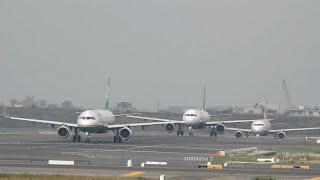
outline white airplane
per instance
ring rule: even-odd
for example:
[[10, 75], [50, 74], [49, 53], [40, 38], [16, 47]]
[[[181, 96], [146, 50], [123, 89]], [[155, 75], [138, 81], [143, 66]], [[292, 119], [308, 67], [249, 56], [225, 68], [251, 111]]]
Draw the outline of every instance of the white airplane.
[[217, 136], [217, 134], [221, 134], [224, 132], [225, 128], [225, 124], [233, 124], [238, 123], [253, 122], [258, 120], [241, 120], [219, 121], [210, 121], [210, 117], [218, 116], [222, 116], [220, 115], [209, 115], [209, 113], [205, 111], [205, 104], [206, 88], [205, 86], [204, 91], [203, 102], [202, 109], [190, 109], [184, 112], [182, 119], [182, 121], [169, 119], [156, 118], [148, 117], [137, 116], [129, 115], [125, 117], [140, 119], [149, 120], [161, 122], [165, 122], [167, 124], [163, 125], [168, 133], [172, 133], [174, 130], [176, 125], [178, 125], [177, 135], [184, 135], [183, 128], [185, 126], [189, 128], [189, 135], [192, 136], [193, 134], [193, 129], [203, 129], [207, 127], [211, 128], [210, 129], [210, 136]]
[[5, 106], [4, 109], [4, 113], [5, 117], [14, 120], [27, 121], [35, 123], [51, 124], [53, 128], [55, 124], [59, 126], [57, 130], [58, 136], [63, 139], [67, 138], [74, 127], [73, 142], [79, 141], [80, 143], [81, 139], [80, 132], [84, 132], [86, 135], [86, 142], [90, 143], [90, 134], [93, 133], [99, 134], [103, 133], [107, 133], [108, 131], [112, 131], [115, 133], [114, 140], [115, 144], [117, 142], [121, 143], [123, 139], [124, 140], [131, 138], [132, 132], [131, 127], [141, 127], [153, 125], [163, 125], [163, 122], [142, 123], [128, 124], [114, 124], [115, 120], [115, 116], [116, 117], [125, 115], [114, 115], [109, 109], [109, 92], [110, 78], [108, 84], [108, 88], [106, 96], [106, 103], [104, 109], [88, 110], [85, 111], [80, 114], [77, 120], [77, 123], [71, 123], [56, 121], [46, 120], [32, 119], [13, 117], [8, 116], [5, 111]]
[[[247, 129], [231, 128], [226, 127], [227, 130], [237, 131], [235, 133], [235, 137], [240, 138], [242, 137], [244, 131], [246, 133], [246, 137], [250, 136], [249, 135], [249, 134], [253, 134], [258, 138], [261, 136], [266, 136], [273, 133], [275, 138], [283, 139], [286, 135], [285, 132], [296, 131], [316, 130], [320, 129], [320, 127], [304, 128], [285, 129], [273, 130], [271, 129], [272, 125], [277, 125], [275, 124], [271, 124], [270, 121], [276, 119], [267, 119], [266, 116], [266, 111], [265, 109], [264, 115], [264, 119], [260, 120], [253, 121], [251, 125], [251, 129]], [[282, 123], [278, 123], [276, 124], [280, 124]], [[265, 108], [267, 106], [266, 104]]]

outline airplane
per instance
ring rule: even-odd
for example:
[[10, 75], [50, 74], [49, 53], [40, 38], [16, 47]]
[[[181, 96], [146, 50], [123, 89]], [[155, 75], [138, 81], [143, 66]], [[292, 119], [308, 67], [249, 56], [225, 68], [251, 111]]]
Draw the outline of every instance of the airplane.
[[114, 115], [109, 109], [109, 100], [110, 78], [108, 81], [108, 87], [106, 97], [106, 101], [104, 109], [87, 110], [83, 112], [78, 116], [77, 123], [70, 123], [57, 121], [34, 119], [23, 118], [15, 117], [7, 116], [4, 105], [4, 114], [6, 118], [14, 120], [27, 121], [35, 123], [39, 123], [50, 124], [54, 128], [55, 125], [58, 125], [57, 133], [59, 137], [63, 139], [67, 138], [74, 127], [74, 134], [72, 138], [72, 142], [80, 142], [81, 140], [80, 132], [84, 132], [86, 136], [86, 142], [90, 144], [90, 134], [96, 133], [97, 134], [107, 133], [109, 131], [113, 131], [115, 135], [113, 141], [114, 143], [118, 142], [120, 143], [124, 140], [130, 139], [132, 132], [131, 127], [140, 127], [144, 128], [144, 126], [159, 125], [163, 125], [163, 122], [142, 123], [126, 124], [114, 124], [115, 120], [115, 117], [124, 116], [127, 114]]
[[266, 102], [264, 114], [264, 119], [260, 120], [253, 121], [251, 125], [251, 128], [249, 129], [232, 128], [226, 127], [226, 130], [236, 131], [234, 135], [238, 138], [241, 138], [244, 131], [246, 134], [247, 139], [250, 133], [251, 134], [255, 135], [258, 139], [261, 136], [266, 136], [273, 133], [275, 139], [279, 138], [280, 139], [284, 139], [286, 135], [285, 132], [296, 131], [316, 130], [320, 129], [320, 127], [305, 128], [301, 128], [285, 129], [272, 130], [271, 126], [278, 124], [284, 124], [282, 123], [271, 124], [270, 121], [275, 120], [277, 117], [273, 119], [267, 119], [266, 111], [267, 109], [267, 104]]
[[[182, 120], [182, 121], [170, 119], [154, 118], [150, 117], [136, 116], [132, 115], [128, 115], [125, 117], [140, 119], [149, 120], [161, 122], [165, 122], [166, 124], [164, 125], [165, 129], [168, 133], [172, 133], [174, 130], [176, 125], [178, 125], [177, 136], [181, 135], [182, 137], [184, 134], [183, 127], [185, 126], [189, 128], [189, 136], [193, 136], [193, 129], [203, 129], [207, 127], [211, 128], [210, 129], [210, 137], [215, 136], [215, 137], [219, 134], [223, 134], [225, 129], [225, 124], [234, 124], [238, 123], [253, 122], [257, 120], [241, 120], [219, 121], [210, 121], [210, 118], [213, 117], [222, 116], [220, 115], [209, 115], [209, 114], [205, 109], [206, 89], [206, 85], [204, 88], [203, 100], [202, 109], [189, 109], [183, 113]], [[224, 116], [228, 114], [222, 114]]]

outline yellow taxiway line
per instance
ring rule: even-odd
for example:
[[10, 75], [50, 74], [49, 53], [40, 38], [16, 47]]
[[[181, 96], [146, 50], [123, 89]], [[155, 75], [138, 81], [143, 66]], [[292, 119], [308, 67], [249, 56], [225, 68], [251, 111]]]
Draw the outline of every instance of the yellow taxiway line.
[[304, 179], [307, 180], [320, 180], [320, 177], [314, 177], [316, 178]]
[[138, 171], [133, 171], [133, 172], [122, 175], [123, 176], [127, 177], [131, 177], [143, 174], [146, 172]]

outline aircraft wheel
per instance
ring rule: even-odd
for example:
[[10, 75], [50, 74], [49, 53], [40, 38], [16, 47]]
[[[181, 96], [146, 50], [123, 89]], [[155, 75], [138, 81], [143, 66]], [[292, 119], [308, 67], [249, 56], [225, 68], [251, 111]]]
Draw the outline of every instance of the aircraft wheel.
[[81, 142], [81, 136], [79, 134], [77, 137], [77, 141], [80, 142]]
[[181, 136], [185, 135], [184, 134], [184, 131], [181, 131]]
[[218, 133], [216, 132], [214, 132], [214, 136], [217, 137]]
[[214, 133], [212, 132], [210, 132], [210, 137], [212, 137]]
[[178, 129], [177, 134], [178, 137], [180, 135], [180, 131]]
[[76, 135], [73, 135], [72, 141], [75, 142], [76, 140]]

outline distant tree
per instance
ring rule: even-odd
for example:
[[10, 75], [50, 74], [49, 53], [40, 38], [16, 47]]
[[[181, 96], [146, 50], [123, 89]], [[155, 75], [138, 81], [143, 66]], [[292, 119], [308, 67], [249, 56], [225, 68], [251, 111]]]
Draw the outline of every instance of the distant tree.
[[35, 100], [34, 96], [27, 96], [22, 102], [22, 106], [25, 107], [35, 107], [35, 102], [34, 98]]
[[70, 110], [74, 109], [74, 107], [72, 103], [72, 101], [68, 100], [65, 101], [61, 103], [61, 108], [66, 110]]
[[37, 100], [36, 103], [35, 101], [36, 107], [41, 108], [46, 108], [47, 106], [47, 100], [43, 99], [39, 99], [41, 100]]
[[11, 99], [10, 100], [10, 106], [13, 107], [19, 103], [19, 101], [17, 99], [13, 98]]
[[54, 104], [48, 104], [47, 107], [49, 109], [57, 109], [58, 107], [58, 105]]

